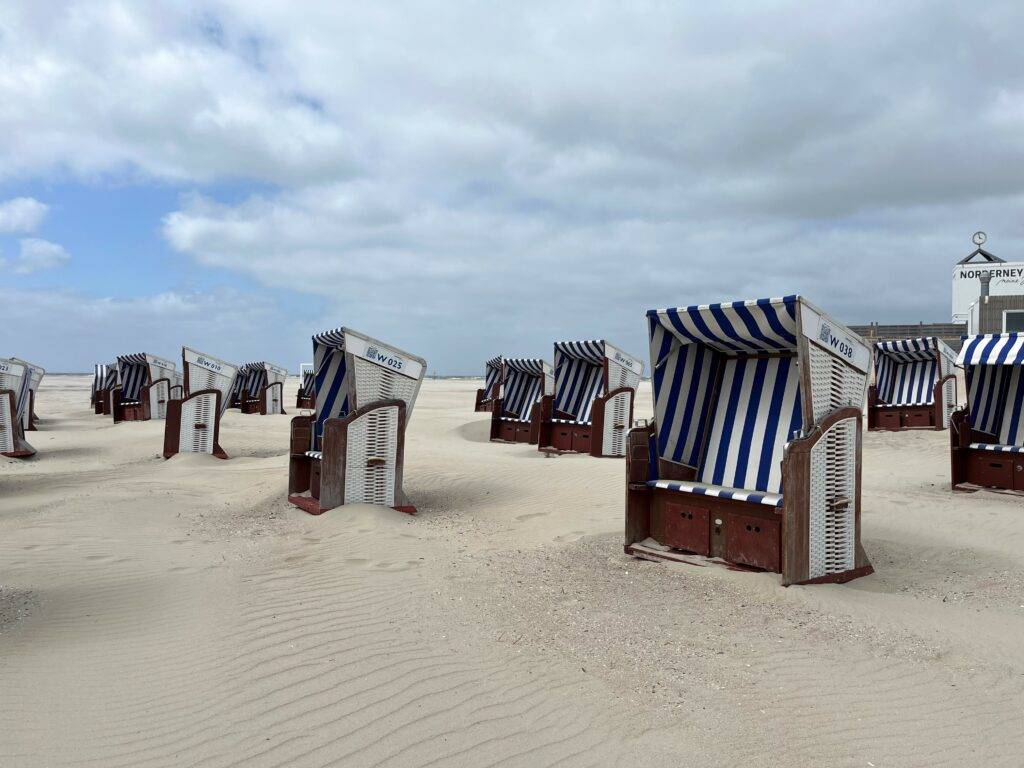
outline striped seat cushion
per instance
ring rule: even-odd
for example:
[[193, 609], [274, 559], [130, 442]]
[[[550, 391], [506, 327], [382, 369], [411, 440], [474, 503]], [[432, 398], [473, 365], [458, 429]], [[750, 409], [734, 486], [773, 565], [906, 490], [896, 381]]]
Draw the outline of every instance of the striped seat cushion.
[[731, 499], [780, 508], [783, 504], [783, 496], [779, 494], [746, 490], [702, 483], [694, 481], [651, 480], [646, 484], [650, 487], [685, 493]]
[[306, 456], [315, 460], [322, 460], [322, 451], [306, 451], [305, 454]]
[[521, 423], [530, 423], [530, 419], [521, 419], [513, 417], [503, 417], [500, 417], [501, 422], [502, 421]]
[[580, 421], [572, 419], [564, 419], [554, 418], [550, 420], [553, 423], [565, 424], [582, 425], [588, 426], [592, 425], [592, 421]]
[[1024, 453], [1024, 446], [1008, 445], [984, 443], [971, 443], [968, 448], [979, 450], [998, 452], [1003, 452]]

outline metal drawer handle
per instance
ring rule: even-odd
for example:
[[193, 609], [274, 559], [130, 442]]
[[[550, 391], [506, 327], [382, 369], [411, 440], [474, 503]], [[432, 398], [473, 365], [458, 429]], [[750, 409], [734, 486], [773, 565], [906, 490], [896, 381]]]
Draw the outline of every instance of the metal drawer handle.
[[195, 423], [194, 428], [198, 430], [203, 430], [207, 429], [207, 425], [204, 423]]
[[848, 508], [850, 504], [850, 500], [845, 498], [838, 498], [833, 501], [831, 505], [834, 510], [842, 510]]
[[386, 464], [386, 459], [379, 457], [372, 457], [367, 459], [366, 465], [369, 469], [369, 467], [382, 466]]

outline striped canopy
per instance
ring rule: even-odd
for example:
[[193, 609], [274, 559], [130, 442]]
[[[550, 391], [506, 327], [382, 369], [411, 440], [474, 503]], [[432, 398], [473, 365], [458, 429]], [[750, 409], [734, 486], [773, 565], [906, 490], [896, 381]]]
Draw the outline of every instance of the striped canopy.
[[[661, 326], [680, 342], [684, 344], [697, 342], [725, 355], [749, 354], [795, 350], [798, 332], [796, 314], [797, 296], [780, 297], [656, 310], [649, 310], [647, 314], [652, 327], [656, 324]], [[652, 359], [652, 365], [656, 365], [661, 361]]]
[[509, 416], [523, 420], [529, 419], [533, 405], [540, 400], [544, 392], [544, 380], [547, 364], [541, 359], [512, 358], [505, 360], [507, 372], [502, 403], [503, 412]]
[[1024, 377], [1021, 372], [1024, 365], [1024, 334], [1005, 334], [980, 335], [966, 338], [957, 362], [964, 366], [966, 373], [969, 415], [972, 427], [979, 431], [993, 435], [999, 444], [1009, 446], [1024, 446]]
[[1008, 333], [1006, 334], [994, 334], [965, 337], [957, 362], [960, 366], [993, 365], [1019, 365], [1024, 364], [1024, 333]]
[[888, 405], [911, 406], [932, 405], [934, 401], [934, 386], [944, 374], [939, 355], [948, 362], [947, 369], [952, 362], [953, 352], [949, 347], [935, 337], [879, 342], [875, 344], [875, 355], [876, 392], [880, 402]]

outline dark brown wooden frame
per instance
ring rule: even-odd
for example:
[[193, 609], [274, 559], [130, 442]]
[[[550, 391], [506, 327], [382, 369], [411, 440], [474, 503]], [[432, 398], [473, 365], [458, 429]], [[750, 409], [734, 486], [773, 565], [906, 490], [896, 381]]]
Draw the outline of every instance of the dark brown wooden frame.
[[[408, 503], [403, 487], [404, 445], [407, 404], [399, 398], [373, 402], [361, 407], [342, 418], [326, 419], [322, 440], [322, 458], [317, 460], [305, 455], [312, 442], [314, 415], [300, 415], [291, 419], [288, 500], [310, 514], [318, 515], [344, 504], [344, 483], [347, 452], [348, 427], [353, 421], [374, 410], [398, 406], [398, 428], [394, 493], [396, 504], [393, 509], [410, 514], [416, 514], [416, 508]], [[309, 491], [309, 496], [301, 495]]]
[[950, 439], [951, 483], [953, 490], [970, 491], [987, 488], [1024, 493], [1024, 453], [991, 451], [969, 448], [972, 443], [999, 444], [998, 437], [993, 434], [979, 431], [970, 426], [969, 408], [964, 408], [952, 413], [950, 427]]
[[[228, 456], [219, 443], [219, 432], [221, 412], [221, 402], [222, 394], [219, 389], [214, 388], [196, 391], [181, 399], [172, 399], [167, 402], [163, 456], [166, 460], [179, 452], [182, 412], [182, 407], [185, 402], [198, 396], [212, 393], [216, 395], [214, 410], [214, 419], [213, 456], [226, 460]], [[202, 428], [209, 428], [207, 424]]]

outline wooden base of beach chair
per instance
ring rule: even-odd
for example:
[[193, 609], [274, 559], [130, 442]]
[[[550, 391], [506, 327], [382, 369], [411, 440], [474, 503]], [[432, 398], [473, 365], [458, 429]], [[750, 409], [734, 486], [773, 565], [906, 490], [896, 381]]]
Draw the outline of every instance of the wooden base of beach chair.
[[0, 455], [11, 458], [26, 458], [36, 454], [35, 449], [25, 440], [23, 426], [17, 415], [15, 391], [8, 389], [0, 390]]
[[492, 412], [494, 408], [495, 398], [487, 398], [485, 389], [480, 388], [476, 390], [474, 410], [476, 412]]
[[311, 396], [298, 395], [296, 399], [296, 409], [315, 409], [315, 398]]
[[38, 417], [35, 412], [35, 390], [30, 390], [29, 395], [28, 424], [26, 428], [27, 431], [37, 431]]
[[493, 442], [514, 443], [537, 444], [540, 432], [540, 402], [533, 404], [530, 420], [523, 420], [509, 416], [503, 416], [502, 398], [497, 398], [494, 402], [490, 427], [489, 439]]
[[953, 392], [955, 392], [955, 377], [951, 375], [943, 378], [934, 385], [933, 392], [933, 405], [903, 406], [885, 405], [878, 401], [876, 387], [870, 386], [868, 394], [868, 431], [900, 431], [910, 429], [929, 429], [941, 431], [946, 428], [943, 409], [949, 395], [947, 383], [953, 382]]
[[126, 421], [145, 421], [151, 418], [148, 389], [144, 387], [141, 392], [139, 401], [126, 403], [121, 401], [121, 391], [118, 387], [110, 391], [111, 413], [115, 424]]
[[[694, 562], [693, 556], [716, 559], [732, 565], [780, 573], [784, 585], [849, 581], [874, 571], [860, 543], [860, 447], [861, 413], [855, 408], [840, 409], [822, 421], [821, 429], [811, 436], [793, 441], [782, 466], [785, 495], [776, 507], [768, 494], [732, 489], [739, 498], [711, 494], [729, 493], [729, 489], [710, 490], [694, 481], [695, 470], [661, 462], [660, 471], [679, 475], [668, 480], [683, 488], [699, 488], [697, 492], [655, 487], [648, 481], [651, 467], [648, 441], [653, 431], [652, 426], [631, 430], [628, 443], [625, 553], [644, 559]], [[836, 471], [835, 456], [844, 450], [851, 465]], [[848, 487], [856, 488], [853, 499], [846, 496]]]
[[540, 420], [538, 440], [538, 449], [543, 452], [570, 453], [586, 453], [599, 458], [620, 458], [626, 455], [627, 434], [632, 423], [634, 389], [623, 386], [596, 398], [591, 409], [592, 420], [590, 424], [575, 422], [568, 415], [554, 411], [552, 395], [545, 396], [539, 404]]
[[229, 457], [219, 444], [219, 432], [221, 393], [219, 389], [207, 389], [195, 392], [183, 399], [170, 400], [167, 405], [163, 457], [167, 459], [179, 453], [198, 453], [212, 455], [223, 460]]
[[417, 513], [415, 507], [408, 502], [402, 487], [404, 456], [405, 402], [396, 399], [376, 402], [360, 408], [341, 419], [328, 419], [323, 426], [322, 451], [316, 453], [307, 449], [312, 443], [313, 416], [296, 416], [291, 423], [288, 500], [310, 514], [317, 515], [345, 504], [362, 503], [375, 504], [411, 514]]
[[953, 490], [975, 491], [982, 489], [991, 489], [1024, 494], [1024, 448], [1016, 446], [1002, 446], [995, 435], [971, 429], [966, 409], [953, 413], [950, 428], [951, 450], [951, 482]]

